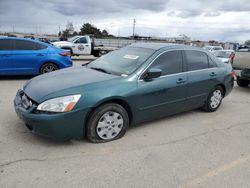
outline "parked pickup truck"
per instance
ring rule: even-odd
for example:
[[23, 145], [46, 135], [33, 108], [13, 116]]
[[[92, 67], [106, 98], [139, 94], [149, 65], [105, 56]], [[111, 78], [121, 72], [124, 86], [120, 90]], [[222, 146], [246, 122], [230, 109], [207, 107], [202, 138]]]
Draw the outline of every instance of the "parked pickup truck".
[[96, 57], [102, 56], [101, 55], [117, 49], [124, 46], [128, 45], [136, 41], [132, 40], [128, 40], [112, 39], [93, 39], [89, 37], [91, 36], [76, 36], [71, 38], [70, 38], [66, 41], [60, 41], [52, 43], [53, 45], [62, 49], [70, 50], [71, 54], [74, 55], [93, 55]]
[[248, 52], [237, 52], [234, 59], [233, 66], [234, 67], [237, 78], [237, 84], [241, 87], [248, 87], [250, 83], [250, 51], [246, 51]]

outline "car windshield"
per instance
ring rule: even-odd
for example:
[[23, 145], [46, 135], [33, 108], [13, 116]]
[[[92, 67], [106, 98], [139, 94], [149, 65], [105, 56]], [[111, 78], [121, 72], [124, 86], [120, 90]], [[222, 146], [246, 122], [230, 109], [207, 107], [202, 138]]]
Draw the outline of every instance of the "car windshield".
[[229, 58], [232, 52], [228, 51], [218, 51], [214, 54], [216, 57], [225, 58]]
[[111, 52], [95, 60], [86, 66], [87, 68], [91, 68], [100, 71], [113, 74], [120, 75], [128, 75], [132, 73], [144, 63], [149, 57], [151, 55], [154, 53], [154, 50], [145, 48], [131, 47], [125, 47], [121, 49]]
[[67, 41], [72, 42], [76, 39], [80, 37], [78, 36], [73, 36], [75, 37], [68, 38]]

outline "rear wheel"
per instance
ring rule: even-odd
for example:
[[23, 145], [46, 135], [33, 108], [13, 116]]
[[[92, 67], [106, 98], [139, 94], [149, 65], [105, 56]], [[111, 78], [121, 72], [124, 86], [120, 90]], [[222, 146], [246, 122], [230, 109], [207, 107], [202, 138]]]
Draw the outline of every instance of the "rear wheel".
[[237, 78], [237, 82], [238, 86], [243, 87], [248, 87], [250, 83], [250, 81], [239, 78]]
[[103, 105], [99, 107], [90, 115], [87, 125], [87, 138], [92, 142], [97, 143], [101, 143], [110, 141], [118, 139], [124, 136], [129, 125], [129, 119], [128, 115], [126, 111], [123, 107], [118, 104], [114, 103], [109, 103]]
[[102, 55], [100, 51], [98, 50], [94, 50], [93, 52], [93, 56], [96, 57], [100, 57]]
[[52, 72], [58, 70], [58, 68], [55, 64], [51, 63], [46, 63], [43, 65], [42, 66], [40, 70], [40, 74], [42, 74]]
[[217, 110], [220, 106], [222, 102], [223, 96], [223, 90], [221, 86], [217, 86], [212, 90], [211, 91], [203, 107], [204, 111], [209, 112], [213, 112]]

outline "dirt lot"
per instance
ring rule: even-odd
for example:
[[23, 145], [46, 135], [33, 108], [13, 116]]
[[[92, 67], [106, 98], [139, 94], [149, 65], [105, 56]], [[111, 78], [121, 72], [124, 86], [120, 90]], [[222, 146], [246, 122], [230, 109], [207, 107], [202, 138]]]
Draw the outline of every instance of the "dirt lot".
[[[19, 187], [19, 188], [36, 187], [83, 187], [87, 188], [100, 187], [118, 187], [122, 188], [135, 187], [154, 187], [175, 188], [194, 187], [221, 188], [225, 187], [240, 188], [250, 188], [250, 88], [240, 88], [236, 86], [231, 94], [224, 100], [220, 109], [214, 113], [207, 113], [197, 110], [180, 114], [160, 120], [132, 127], [122, 139], [104, 144], [92, 144], [85, 140], [74, 140], [67, 142], [57, 142], [32, 135], [18, 118], [13, 110], [13, 100], [16, 92], [28, 78], [0, 78], [0, 105], [0, 188]], [[91, 57], [84, 61], [77, 57], [75, 61], [76, 67], [91, 59]]]

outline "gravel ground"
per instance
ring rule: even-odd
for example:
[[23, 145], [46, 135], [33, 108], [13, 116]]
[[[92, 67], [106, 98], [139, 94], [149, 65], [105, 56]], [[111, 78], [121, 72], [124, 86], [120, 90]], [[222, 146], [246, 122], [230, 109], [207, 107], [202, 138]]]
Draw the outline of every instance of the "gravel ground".
[[[31, 134], [15, 114], [13, 106], [13, 100], [16, 92], [28, 78], [14, 77], [10, 78], [1, 78], [0, 103], [1, 110], [0, 117], [0, 188], [55, 187], [82, 187], [87, 188], [102, 187], [106, 188], [117, 187], [121, 188], [136, 187], [151, 187], [176, 188], [194, 187], [221, 188], [250, 188], [250, 88], [240, 88], [236, 85], [233, 91], [224, 101], [220, 109], [214, 113], [205, 113], [199, 110], [183, 113], [156, 121], [151, 122], [130, 128], [127, 133], [122, 139], [103, 144], [92, 144], [85, 140], [73, 140], [66, 142], [57, 142], [36, 136]], [[78, 57], [74, 59], [74, 64], [78, 66], [93, 59], [92, 57], [84, 58]]]

